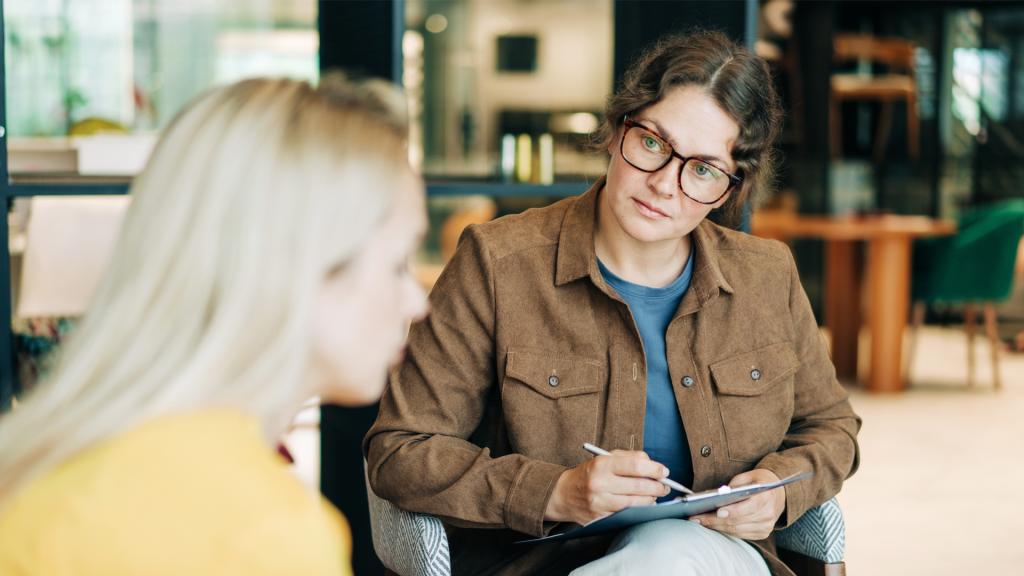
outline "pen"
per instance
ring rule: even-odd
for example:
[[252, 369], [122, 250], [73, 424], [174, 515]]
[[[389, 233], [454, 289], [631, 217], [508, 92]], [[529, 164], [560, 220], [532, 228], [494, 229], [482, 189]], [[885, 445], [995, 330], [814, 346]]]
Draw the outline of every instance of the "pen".
[[[658, 479], [658, 481], [679, 492], [690, 495], [694, 495], [694, 492], [677, 482], [666, 477]], [[608, 451], [589, 443], [583, 443], [583, 449], [595, 455], [607, 456], [611, 455]]]

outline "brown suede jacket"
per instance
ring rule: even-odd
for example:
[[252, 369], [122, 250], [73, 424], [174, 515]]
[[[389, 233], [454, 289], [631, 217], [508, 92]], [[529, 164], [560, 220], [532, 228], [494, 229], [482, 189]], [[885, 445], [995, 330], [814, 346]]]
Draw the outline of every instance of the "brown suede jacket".
[[[407, 358], [393, 372], [376, 422], [364, 441], [370, 483], [375, 493], [405, 509], [440, 516], [449, 532], [454, 574], [561, 574], [604, 554], [610, 535], [535, 546], [513, 544], [516, 540], [548, 533], [555, 525], [542, 519], [558, 475], [592, 457], [580, 448], [587, 441], [608, 449], [642, 449], [645, 411], [646, 363], [641, 339], [627, 305], [606, 283], [597, 267], [594, 243], [597, 201], [603, 178], [583, 195], [468, 229], [432, 292], [430, 316], [411, 328]], [[835, 496], [858, 465], [857, 433], [861, 424], [838, 380], [787, 246], [730, 230], [705, 220], [692, 233], [695, 260], [692, 282], [666, 332], [667, 357], [676, 399], [693, 456], [694, 490], [711, 489], [752, 468], [767, 468], [780, 477], [811, 469], [814, 477], [786, 486], [786, 507], [778, 527], [789, 526], [807, 510]], [[791, 574], [777, 559], [773, 537], [754, 543], [775, 574]]]

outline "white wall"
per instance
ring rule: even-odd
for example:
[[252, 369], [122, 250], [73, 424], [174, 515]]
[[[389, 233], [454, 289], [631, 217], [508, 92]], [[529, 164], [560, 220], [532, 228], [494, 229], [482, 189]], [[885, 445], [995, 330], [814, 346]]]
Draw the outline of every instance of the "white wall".
[[[478, 77], [481, 101], [495, 108], [553, 109], [564, 108], [601, 108], [612, 83], [612, 6], [610, 0], [498, 1], [477, 0], [472, 19], [472, 32], [476, 46]], [[538, 67], [535, 73], [496, 73], [496, 36], [510, 34], [532, 34], [538, 37]]]

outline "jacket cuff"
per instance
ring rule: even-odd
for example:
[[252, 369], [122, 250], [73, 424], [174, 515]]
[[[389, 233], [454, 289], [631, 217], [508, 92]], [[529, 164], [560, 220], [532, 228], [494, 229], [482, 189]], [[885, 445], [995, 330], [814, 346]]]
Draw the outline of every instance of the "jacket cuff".
[[[536, 537], [544, 536], [545, 529], [544, 514], [558, 477], [569, 468], [559, 465], [540, 461], [532, 460], [522, 466], [514, 481], [506, 501], [504, 512], [505, 522], [509, 528]], [[547, 523], [549, 528], [555, 524]]]
[[[811, 477], [782, 486], [785, 492], [786, 506], [776, 525], [776, 529], [784, 529], [796, 522], [809, 508], [808, 496], [806, 488], [815, 479]], [[793, 458], [777, 451], [766, 456], [754, 467], [771, 471], [780, 479], [809, 470], [809, 463], [801, 458]]]

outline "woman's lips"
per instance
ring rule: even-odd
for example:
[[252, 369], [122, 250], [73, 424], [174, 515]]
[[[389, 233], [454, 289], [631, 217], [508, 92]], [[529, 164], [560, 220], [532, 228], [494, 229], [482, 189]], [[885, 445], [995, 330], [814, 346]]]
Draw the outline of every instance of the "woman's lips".
[[648, 204], [634, 198], [632, 199], [640, 213], [645, 216], [652, 219], [662, 219], [670, 217], [667, 214]]

